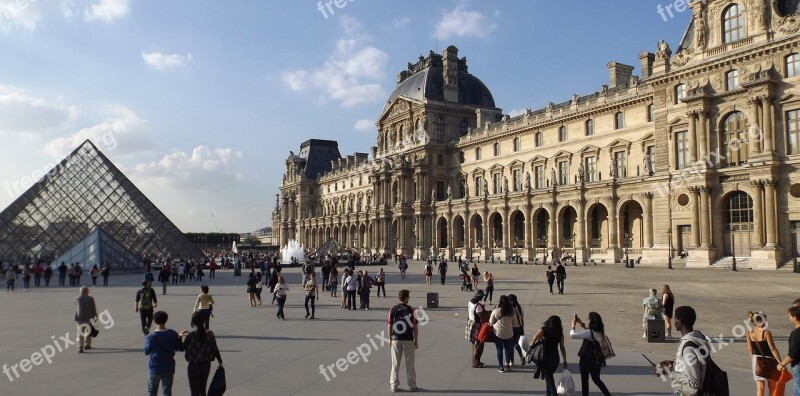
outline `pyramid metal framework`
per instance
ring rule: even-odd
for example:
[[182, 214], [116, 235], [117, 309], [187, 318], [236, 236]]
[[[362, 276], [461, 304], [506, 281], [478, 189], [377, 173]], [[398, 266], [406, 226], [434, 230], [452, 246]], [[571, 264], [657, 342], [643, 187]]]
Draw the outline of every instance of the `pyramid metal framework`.
[[98, 228], [107, 234], [123, 247], [143, 260], [154, 260], [162, 258], [181, 258], [202, 259], [205, 255], [88, 139], [63, 160], [43, 178], [31, 187], [0, 214], [0, 260], [11, 260], [21, 264], [38, 260], [49, 262], [70, 250]]

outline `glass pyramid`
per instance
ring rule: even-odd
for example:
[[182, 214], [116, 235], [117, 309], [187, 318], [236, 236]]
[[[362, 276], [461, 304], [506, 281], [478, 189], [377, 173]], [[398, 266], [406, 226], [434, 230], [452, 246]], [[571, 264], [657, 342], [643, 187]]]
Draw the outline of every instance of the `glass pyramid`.
[[79, 263], [84, 269], [89, 270], [92, 266], [97, 265], [101, 269], [104, 263], [108, 262], [110, 267], [116, 269], [136, 269], [143, 268], [144, 264], [141, 258], [134, 255], [101, 228], [97, 227], [94, 232], [91, 233], [71, 248], [51, 262], [54, 267], [63, 262], [68, 265], [72, 263]]
[[[0, 214], [0, 260], [10, 260], [20, 264], [28, 263], [38, 260], [49, 262], [66, 253], [99, 228], [119, 245], [141, 260], [154, 260], [168, 258], [203, 258], [203, 253], [136, 187], [119, 170], [94, 144], [87, 140], [63, 160], [44, 177], [31, 187]], [[128, 264], [117, 263], [119, 269]]]

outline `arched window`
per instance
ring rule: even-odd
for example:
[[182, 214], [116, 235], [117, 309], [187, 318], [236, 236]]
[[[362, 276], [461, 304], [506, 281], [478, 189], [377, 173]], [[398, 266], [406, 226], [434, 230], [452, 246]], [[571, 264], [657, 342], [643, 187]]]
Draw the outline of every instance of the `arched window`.
[[513, 141], [513, 151], [515, 152], [520, 151], [521, 147], [521, 142], [519, 137], [515, 137]]
[[686, 96], [686, 85], [682, 83], [677, 85], [676, 85], [674, 89], [674, 104], [678, 104], [682, 103]]
[[590, 136], [594, 134], [594, 127], [593, 120], [589, 119], [591, 120], [587, 120], [585, 124], [585, 134], [586, 136]]
[[559, 128], [558, 135], [559, 142], [563, 142], [567, 140], [567, 130], [566, 126], [562, 126]]
[[723, 143], [723, 147], [725, 147], [727, 154], [723, 165], [728, 167], [740, 165], [747, 162], [749, 156], [748, 143], [747, 117], [741, 112], [736, 111], [730, 114], [725, 118], [722, 129]]
[[786, 77], [788, 78], [793, 77], [800, 76], [800, 54], [794, 53], [786, 57], [785, 61], [786, 67]]
[[647, 107], [647, 122], [654, 122], [654, 106], [653, 104], [649, 104]]
[[500, 154], [500, 147], [499, 143], [494, 143], [493, 149], [494, 155], [495, 156], [499, 156]]
[[735, 90], [739, 88], [740, 88], [738, 70], [732, 70], [726, 73], [726, 88], [728, 91]]
[[444, 140], [445, 138], [444, 133], [445, 135], [445, 121], [443, 117], [439, 116], [435, 119], [434, 132], [437, 140]]
[[744, 19], [741, 7], [737, 4], [733, 4], [725, 10], [723, 17], [723, 43], [731, 43], [744, 38]]
[[480, 160], [482, 152], [481, 147], [477, 147], [475, 150], [475, 156], [476, 160]]
[[398, 144], [399, 146], [403, 146], [405, 143], [404, 126], [402, 125], [400, 125], [398, 131]]
[[543, 143], [542, 132], [537, 132], [535, 135], [535, 146], [538, 147], [542, 146]]
[[624, 128], [624, 113], [620, 111], [615, 114], [615, 129], [620, 129]]
[[459, 131], [460, 136], [463, 136], [467, 134], [469, 130], [469, 125], [467, 120], [465, 119], [460, 120]]

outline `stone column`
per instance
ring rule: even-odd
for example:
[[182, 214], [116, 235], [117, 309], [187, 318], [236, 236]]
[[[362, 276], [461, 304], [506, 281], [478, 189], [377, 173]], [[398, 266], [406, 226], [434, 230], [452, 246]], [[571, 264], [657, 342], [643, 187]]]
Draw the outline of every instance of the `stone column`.
[[585, 211], [586, 200], [582, 197], [578, 199], [577, 212], [577, 223], [576, 236], [573, 241], [576, 262], [583, 262], [585, 259], [586, 238]]
[[689, 187], [690, 196], [691, 214], [691, 223], [692, 238], [690, 247], [695, 248], [699, 247], [701, 243], [700, 240], [700, 228], [702, 228], [699, 220], [700, 216], [699, 199], [698, 200], [699, 192], [699, 187]]
[[696, 154], [698, 146], [697, 135], [696, 131], [697, 127], [697, 118], [696, 120], [697, 113], [693, 111], [686, 113], [689, 118], [689, 160], [693, 165], [697, 160], [697, 154]]
[[483, 229], [483, 242], [484, 254], [483, 256], [485, 261], [492, 253], [493, 245], [493, 237], [489, 233], [489, 222], [488, 217], [489, 213], [488, 208], [484, 208], [483, 211], [482, 221]]
[[619, 245], [618, 234], [617, 204], [618, 198], [616, 197], [610, 197], [609, 202], [609, 206], [608, 210], [609, 216], [609, 244], [608, 246], [614, 253], [616, 256], [616, 251]]
[[557, 238], [558, 234], [557, 229], [557, 223], [558, 221], [556, 213], [557, 205], [552, 203], [550, 206], [550, 222], [548, 232], [549, 230], [548, 245], [548, 249], [552, 251], [557, 247]]
[[762, 190], [763, 184], [761, 180], [755, 180], [750, 182], [753, 187], [754, 213], [754, 239], [752, 242], [752, 248], [762, 248], [764, 245], [764, 228], [763, 223], [764, 219]]
[[524, 226], [525, 238], [524, 245], [527, 252], [528, 257], [531, 258], [532, 256], [532, 250], [530, 250], [534, 248], [532, 241], [533, 241], [532, 236], [534, 231], [533, 226], [534, 223], [532, 217], [532, 206], [528, 205], [526, 208], [525, 217], [525, 222]]
[[710, 212], [708, 211], [709, 189], [706, 187], [702, 187], [699, 189], [700, 195], [700, 219], [701, 247], [704, 248], [709, 248], [711, 244], [710, 241]]
[[643, 194], [644, 202], [643, 214], [644, 242], [644, 247], [647, 248], [653, 247], [653, 231], [652, 210], [652, 206], [653, 192], [648, 192]]
[[707, 146], [708, 133], [707, 126], [707, 112], [703, 111], [699, 111], [697, 114], [699, 118], [699, 131], [697, 135], [697, 147], [696, 147], [698, 159], [704, 163], [702, 167], [704, 170], [707, 166], [707, 158], [706, 158], [708, 154], [706, 150]]
[[[759, 114], [759, 102], [757, 98], [752, 98], [748, 100], [748, 104], [750, 109], [750, 113], [748, 119], [750, 124], [749, 129], [758, 131], [760, 127], [758, 122]], [[748, 133], [747, 137], [749, 141], [749, 147], [750, 155], [755, 154], [760, 152], [760, 142], [755, 133]]]
[[774, 145], [773, 141], [774, 135], [774, 110], [772, 98], [766, 96], [762, 98], [763, 114], [763, 142], [762, 153], [771, 153], [774, 149]]
[[778, 214], [776, 210], [775, 199], [775, 194], [776, 182], [772, 180], [767, 180], [764, 182], [765, 192], [765, 208], [766, 230], [766, 247], [773, 248], [777, 246], [777, 234], [776, 221]]
[[504, 207], [503, 212], [503, 249], [507, 249], [511, 246], [510, 241], [512, 240], [510, 230], [511, 232], [511, 221], [509, 217], [509, 211], [508, 207]]

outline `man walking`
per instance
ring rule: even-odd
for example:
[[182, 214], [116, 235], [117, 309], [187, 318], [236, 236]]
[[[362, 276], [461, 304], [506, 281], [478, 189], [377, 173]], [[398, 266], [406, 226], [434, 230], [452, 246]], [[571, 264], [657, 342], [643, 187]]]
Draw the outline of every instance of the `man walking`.
[[157, 297], [155, 291], [150, 287], [150, 283], [146, 280], [142, 282], [143, 287], [137, 292], [135, 300], [135, 311], [139, 313], [140, 317], [143, 334], [147, 337], [151, 325], [153, 321], [153, 310], [157, 305]]
[[68, 269], [67, 265], [63, 262], [58, 266], [59, 278], [59, 284], [60, 288], [65, 286], [65, 282]]
[[165, 325], [168, 319], [167, 313], [163, 311], [158, 311], [152, 316], [156, 326], [156, 330], [145, 339], [144, 348], [144, 353], [149, 356], [149, 371], [148, 396], [156, 396], [158, 393], [159, 382], [161, 384], [163, 396], [171, 396], [172, 387], [175, 370], [175, 361], [174, 356], [176, 351], [183, 351], [183, 345], [182, 339], [188, 332], [184, 331], [180, 335], [175, 331], [171, 329], [167, 329]]
[[390, 383], [390, 390], [395, 393], [399, 384], [398, 373], [403, 357], [405, 357], [405, 361], [408, 387], [411, 392], [417, 391], [415, 367], [415, 351], [418, 347], [419, 332], [418, 325], [414, 310], [408, 303], [410, 298], [410, 292], [403, 288], [398, 295], [400, 303], [391, 308], [389, 312], [387, 324], [387, 331], [390, 335], [391, 360]]
[[658, 292], [656, 288], [651, 288], [648, 296], [644, 298], [642, 302], [643, 312], [643, 338], [647, 338], [647, 321], [656, 319], [661, 320], [663, 317], [663, 307], [662, 300], [656, 296]]
[[566, 272], [565, 268], [559, 260], [556, 269], [556, 281], [558, 290], [558, 294], [563, 295], [564, 293], [564, 281], [566, 278]]
[[442, 258], [438, 265], [438, 271], [440, 275], [441, 279], [441, 285], [445, 285], [446, 276], [447, 268], [448, 264], [444, 258]]
[[75, 320], [77, 324], [77, 341], [79, 349], [79, 353], [83, 353], [84, 351], [92, 348], [91, 343], [92, 339], [91, 334], [91, 321], [94, 320], [96, 321], [98, 317], [95, 301], [89, 294], [89, 288], [85, 286], [80, 288], [80, 296], [75, 298], [74, 302], [76, 306]]
[[373, 279], [368, 275], [368, 271], [364, 271], [364, 272], [360, 279], [360, 285], [359, 289], [360, 297], [360, 308], [363, 310], [369, 310], [369, 305], [370, 291], [373, 283]]
[[214, 259], [212, 258], [209, 264], [209, 279], [214, 279], [215, 277], [215, 273], [217, 265]]
[[676, 395], [698, 395], [703, 384], [707, 364], [710, 359], [711, 350], [709, 342], [702, 333], [693, 329], [696, 319], [696, 312], [692, 307], [682, 306], [675, 309], [675, 327], [682, 335], [680, 341], [676, 358], [680, 363], [676, 365], [676, 361], [662, 361], [658, 366], [654, 367], [657, 376], [663, 375], [672, 377], [671, 387]]
[[170, 281], [171, 275], [170, 265], [168, 261], [163, 266], [161, 270], [159, 271], [158, 280], [162, 285], [162, 295], [166, 295], [167, 291], [167, 287]]

